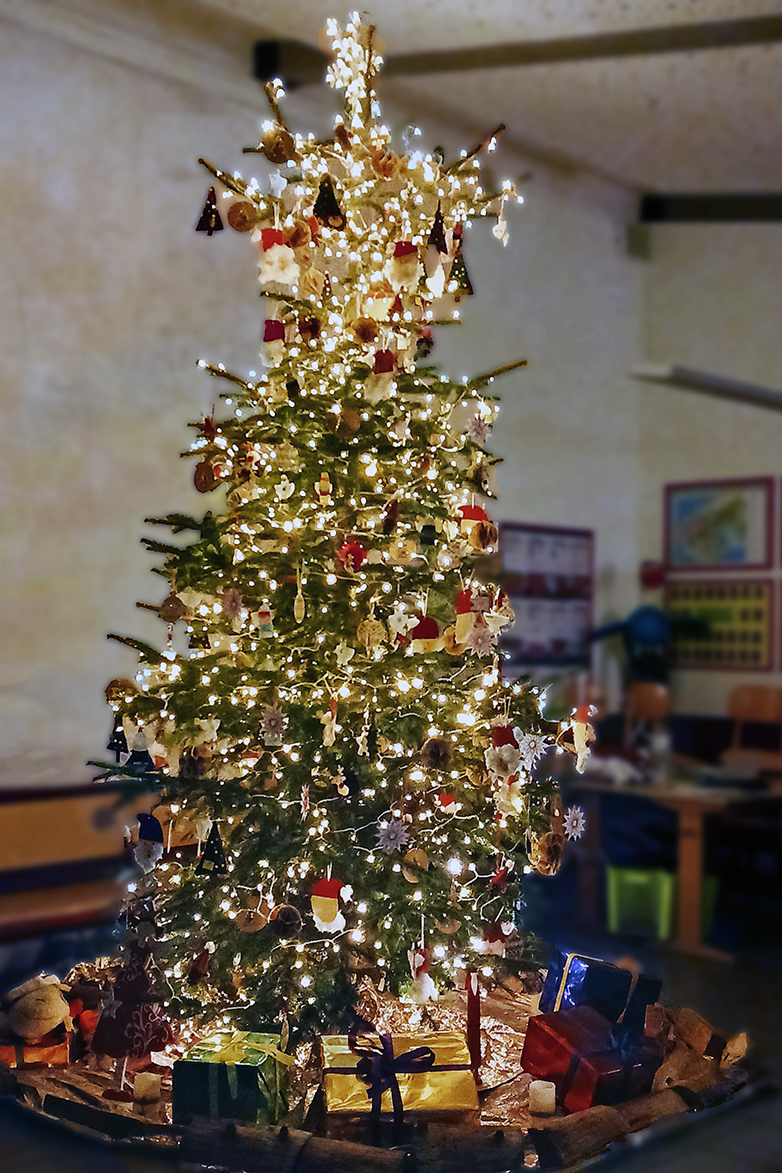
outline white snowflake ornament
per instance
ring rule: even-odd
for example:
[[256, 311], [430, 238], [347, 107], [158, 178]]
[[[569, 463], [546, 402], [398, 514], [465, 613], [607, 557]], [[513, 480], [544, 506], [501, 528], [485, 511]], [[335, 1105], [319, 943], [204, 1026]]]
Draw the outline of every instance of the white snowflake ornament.
[[585, 829], [585, 817], [583, 811], [578, 807], [570, 807], [564, 817], [564, 833], [569, 840], [575, 840], [580, 839]]

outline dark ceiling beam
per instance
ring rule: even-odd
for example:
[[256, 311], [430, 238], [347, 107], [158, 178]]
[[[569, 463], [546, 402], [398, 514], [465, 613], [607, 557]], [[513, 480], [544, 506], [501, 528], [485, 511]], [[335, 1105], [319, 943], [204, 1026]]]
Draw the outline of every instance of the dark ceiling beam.
[[[670, 25], [661, 27], [512, 43], [394, 55], [386, 57], [383, 72], [385, 77], [585, 61], [589, 60], [768, 44], [782, 41], [782, 15]], [[287, 40], [257, 41], [255, 48], [254, 73], [262, 82], [278, 76], [291, 88], [322, 82], [325, 61], [318, 50], [302, 42]]]
[[678, 194], [642, 194], [639, 205], [639, 220], [643, 223], [708, 222], [737, 223], [782, 221], [782, 193]]

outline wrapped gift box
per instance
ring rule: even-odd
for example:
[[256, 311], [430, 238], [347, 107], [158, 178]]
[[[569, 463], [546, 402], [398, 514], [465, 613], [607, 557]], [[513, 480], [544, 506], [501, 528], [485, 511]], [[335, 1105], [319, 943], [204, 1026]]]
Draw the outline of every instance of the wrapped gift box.
[[198, 1116], [274, 1124], [287, 1112], [288, 1069], [294, 1058], [279, 1051], [279, 1037], [269, 1034], [236, 1032], [203, 1040], [173, 1066], [172, 1109], [174, 1123], [184, 1122]]
[[535, 1078], [555, 1082], [558, 1101], [573, 1113], [598, 1104], [614, 1104], [648, 1093], [662, 1058], [661, 1051], [649, 1042], [643, 1045], [625, 1041], [618, 1043], [613, 1039], [611, 1024], [590, 1006], [576, 1006], [530, 1018], [521, 1059], [521, 1067]]
[[[369, 1073], [373, 1062], [373, 1053], [378, 1059], [383, 1039], [396, 1069], [393, 1076], [386, 1075], [387, 1086], [378, 1097], [380, 1120], [394, 1121], [394, 1106], [390, 1081], [396, 1079], [405, 1120], [462, 1123], [479, 1120], [479, 1103], [466, 1040], [462, 1032], [402, 1033], [391, 1036], [360, 1036], [357, 1041], [344, 1036], [322, 1036], [323, 1080], [327, 1134], [333, 1136], [346, 1135], [354, 1124], [368, 1124], [373, 1114], [373, 1096]], [[417, 1065], [416, 1058], [422, 1052], [424, 1060]]]
[[601, 960], [557, 951], [547, 974], [540, 1000], [540, 1009], [543, 1014], [583, 1005], [591, 1006], [610, 1022], [622, 1024], [624, 1034], [632, 1032], [639, 1036], [643, 1031], [646, 1006], [658, 1001], [662, 983], [645, 975], [635, 976], [630, 971]]
[[36, 1043], [0, 1044], [0, 1062], [10, 1067], [37, 1065], [64, 1067], [69, 1064], [70, 1034], [59, 1026]]

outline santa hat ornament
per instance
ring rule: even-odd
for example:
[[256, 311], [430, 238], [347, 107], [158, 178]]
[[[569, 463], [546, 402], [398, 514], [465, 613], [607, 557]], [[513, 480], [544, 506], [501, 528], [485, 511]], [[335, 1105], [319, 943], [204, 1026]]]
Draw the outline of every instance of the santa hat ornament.
[[458, 510], [460, 520], [459, 523], [461, 532], [466, 535], [470, 535], [479, 522], [487, 522], [488, 518], [486, 512], [479, 506], [473, 504], [460, 506]]
[[339, 908], [339, 898], [344, 889], [343, 882], [335, 878], [325, 877], [314, 884], [311, 896], [311, 904], [314, 923], [318, 931], [334, 933], [343, 931], [346, 925], [345, 919]]
[[429, 950], [423, 945], [419, 943], [407, 952], [412, 978], [412, 992], [413, 1000], [418, 1004], [423, 1004], [430, 1001], [437, 1001], [438, 993], [433, 981], [429, 974]]
[[414, 653], [427, 653], [439, 650], [443, 646], [437, 621], [430, 617], [422, 616], [410, 632], [410, 639], [409, 652]]

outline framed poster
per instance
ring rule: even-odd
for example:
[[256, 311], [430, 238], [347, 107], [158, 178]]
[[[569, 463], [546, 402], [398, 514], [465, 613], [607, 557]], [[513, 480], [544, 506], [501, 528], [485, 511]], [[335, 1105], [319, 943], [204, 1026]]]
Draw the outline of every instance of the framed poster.
[[670, 484], [665, 487], [665, 560], [668, 570], [765, 569], [771, 566], [773, 553], [773, 478], [768, 478], [743, 479]]
[[594, 535], [592, 531], [512, 523], [500, 523], [501, 583], [515, 610], [515, 624], [499, 643], [510, 656], [506, 663], [511, 675], [520, 674], [529, 668], [586, 669], [590, 666], [593, 617], [593, 579]]
[[672, 667], [679, 668], [718, 670], [763, 671], [772, 668], [773, 624], [773, 583], [767, 579], [741, 580], [698, 580], [669, 582], [666, 591], [668, 613], [672, 624]]

